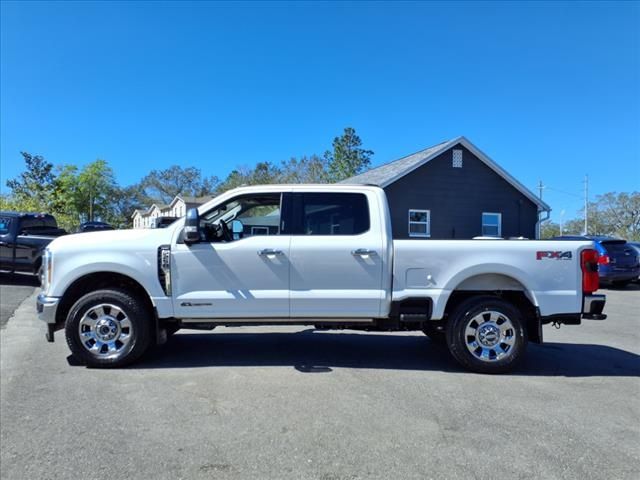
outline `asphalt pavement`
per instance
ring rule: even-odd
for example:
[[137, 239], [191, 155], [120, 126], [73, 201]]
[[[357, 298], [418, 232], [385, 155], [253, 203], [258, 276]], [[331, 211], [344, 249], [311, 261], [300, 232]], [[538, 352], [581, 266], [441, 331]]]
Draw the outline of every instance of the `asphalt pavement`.
[[36, 276], [30, 275], [12, 274], [0, 272], [0, 329], [5, 327], [8, 320], [16, 309], [26, 298], [32, 294], [39, 285], [39, 280]]
[[317, 332], [307, 328], [221, 328], [209, 333], [180, 332], [136, 366], [118, 370], [96, 370], [74, 365], [60, 331], [54, 344], [45, 343], [44, 326], [35, 318], [35, 293], [19, 307], [0, 335], [0, 478], [5, 479], [343, 479], [493, 479], [497, 478], [636, 479], [640, 473], [640, 287], [623, 291], [607, 290], [609, 320], [584, 322], [582, 326], [545, 327], [546, 345], [530, 347], [525, 363], [513, 374], [492, 377], [465, 372], [440, 348], [418, 333]]

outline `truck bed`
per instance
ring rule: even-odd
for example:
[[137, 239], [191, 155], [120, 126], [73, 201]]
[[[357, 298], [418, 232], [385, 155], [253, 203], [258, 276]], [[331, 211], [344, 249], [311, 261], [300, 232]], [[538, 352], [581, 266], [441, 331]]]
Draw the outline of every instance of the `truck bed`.
[[580, 256], [582, 250], [593, 246], [591, 241], [492, 240], [394, 240], [393, 245], [394, 252], [392, 298], [396, 301], [418, 296], [429, 296], [433, 301], [432, 319], [442, 319], [447, 300], [454, 290], [512, 290], [523, 291], [535, 306], [539, 308], [542, 316], [580, 312], [582, 307]]

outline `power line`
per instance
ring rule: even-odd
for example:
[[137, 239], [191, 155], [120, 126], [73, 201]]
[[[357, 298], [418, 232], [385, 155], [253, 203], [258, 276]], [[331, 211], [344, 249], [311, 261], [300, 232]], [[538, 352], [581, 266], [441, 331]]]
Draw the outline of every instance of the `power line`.
[[576, 197], [582, 199], [584, 195], [580, 195], [575, 193], [568, 192], [545, 185], [544, 187], [550, 190], [568, 195]]

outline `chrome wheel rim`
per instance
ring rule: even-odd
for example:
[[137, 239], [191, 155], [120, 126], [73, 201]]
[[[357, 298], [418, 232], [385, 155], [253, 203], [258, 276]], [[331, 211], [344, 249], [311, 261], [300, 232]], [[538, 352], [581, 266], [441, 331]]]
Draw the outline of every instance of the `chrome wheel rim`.
[[515, 341], [516, 341], [515, 329], [510, 319], [503, 313], [489, 310], [480, 313], [472, 317], [468, 322], [465, 329], [465, 344], [469, 352], [476, 358], [482, 361], [489, 362], [495, 362], [505, 359], [513, 353]]
[[131, 321], [121, 308], [112, 304], [105, 303], [91, 307], [83, 316], [79, 323], [79, 335], [81, 343], [86, 350], [97, 358], [106, 359], [122, 356], [129, 352], [133, 346], [134, 332]]

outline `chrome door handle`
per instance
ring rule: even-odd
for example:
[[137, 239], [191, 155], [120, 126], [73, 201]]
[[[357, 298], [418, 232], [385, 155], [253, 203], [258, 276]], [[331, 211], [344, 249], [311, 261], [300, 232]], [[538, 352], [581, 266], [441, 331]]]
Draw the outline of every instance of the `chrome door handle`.
[[355, 256], [370, 256], [375, 255], [378, 253], [374, 250], [372, 250], [363, 248], [359, 248], [359, 249], [354, 250], [350, 253]]
[[259, 256], [279, 256], [284, 254], [281, 250], [269, 249], [264, 249], [257, 252]]

